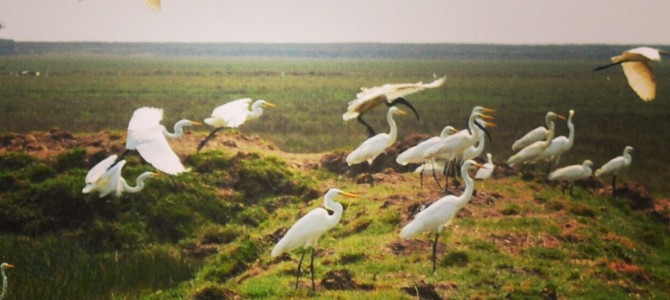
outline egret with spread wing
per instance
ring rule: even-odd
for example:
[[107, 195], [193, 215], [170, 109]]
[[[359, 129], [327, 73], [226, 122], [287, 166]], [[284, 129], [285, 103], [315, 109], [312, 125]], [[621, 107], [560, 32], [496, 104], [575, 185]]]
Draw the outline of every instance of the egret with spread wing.
[[368, 136], [371, 137], [375, 135], [374, 129], [366, 122], [362, 119], [362, 115], [383, 103], [388, 106], [394, 106], [398, 104], [403, 104], [412, 110], [419, 120], [419, 115], [415, 108], [403, 97], [429, 88], [436, 88], [442, 86], [446, 80], [446, 77], [441, 77], [430, 83], [425, 84], [421, 82], [415, 83], [387, 84], [379, 87], [367, 88], [361, 88], [361, 92], [356, 95], [356, 99], [349, 102], [347, 110], [342, 116], [344, 121], [355, 119], [366, 127], [368, 132]]
[[612, 63], [602, 66], [596, 67], [594, 71], [602, 70], [620, 64], [622, 67], [625, 75], [630, 86], [642, 100], [646, 102], [654, 100], [656, 95], [656, 83], [654, 77], [653, 71], [649, 65], [649, 61], [661, 61], [661, 55], [670, 55], [670, 52], [663, 51], [658, 49], [647, 47], [639, 47], [625, 51], [620, 55], [611, 58]]
[[89, 171], [85, 179], [86, 186], [82, 190], [83, 193], [89, 193], [97, 191], [100, 198], [104, 197], [109, 194], [112, 194], [117, 197], [121, 196], [123, 192], [136, 193], [142, 190], [145, 186], [144, 181], [148, 178], [154, 176], [159, 176], [159, 173], [149, 172], [145, 172], [139, 175], [136, 180], [136, 186], [130, 186], [122, 176], [121, 173], [126, 161], [122, 160], [117, 162], [117, 155], [112, 155], [100, 162]]
[[264, 100], [258, 100], [251, 104], [252, 100], [249, 98], [243, 98], [226, 103], [215, 108], [212, 113], [211, 117], [205, 119], [204, 122], [209, 125], [215, 128], [204, 140], [199, 143], [197, 150], [200, 151], [208, 141], [212, 139], [218, 131], [227, 128], [236, 128], [248, 121], [258, 119], [263, 113], [263, 107], [274, 108], [276, 105]]
[[[330, 188], [324, 196], [324, 208], [318, 208], [314, 209], [304, 216], [299, 219], [286, 233], [282, 239], [276, 244], [271, 253], [271, 257], [276, 257], [285, 252], [301, 247], [303, 251], [297, 269], [295, 289], [297, 288], [299, 279], [302, 272], [301, 267], [302, 262], [307, 249], [312, 247], [310, 267], [312, 279], [312, 290], [315, 291], [314, 272], [314, 255], [318, 240], [323, 234], [337, 225], [341, 218], [344, 207], [333, 199], [338, 195], [353, 198], [357, 198], [358, 194], [348, 193], [335, 188]], [[329, 211], [333, 211], [332, 215]]]

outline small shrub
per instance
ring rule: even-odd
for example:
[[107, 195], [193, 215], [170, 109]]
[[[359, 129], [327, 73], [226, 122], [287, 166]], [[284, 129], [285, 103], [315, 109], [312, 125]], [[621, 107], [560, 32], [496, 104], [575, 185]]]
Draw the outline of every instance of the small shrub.
[[54, 167], [57, 172], [62, 172], [69, 169], [78, 168], [86, 168], [86, 150], [82, 148], [78, 148], [63, 152], [57, 155]]

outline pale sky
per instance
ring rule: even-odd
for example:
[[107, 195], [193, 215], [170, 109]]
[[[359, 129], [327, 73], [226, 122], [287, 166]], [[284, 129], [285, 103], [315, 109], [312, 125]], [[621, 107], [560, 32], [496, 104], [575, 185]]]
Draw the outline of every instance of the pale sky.
[[24, 41], [173, 42], [256, 42], [279, 43], [366, 42], [401, 43], [484, 43], [507, 44], [670, 44], [670, 0], [633, 0], [623, 1], [589, 0], [469, 0], [454, 1], [442, 0], [162, 0], [162, 12], [153, 12], [147, 9], [141, 0], [0, 0], [0, 37]]

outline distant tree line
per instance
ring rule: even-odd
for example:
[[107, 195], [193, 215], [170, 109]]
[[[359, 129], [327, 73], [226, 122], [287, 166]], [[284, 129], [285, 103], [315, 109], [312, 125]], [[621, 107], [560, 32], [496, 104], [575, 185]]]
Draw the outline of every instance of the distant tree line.
[[4, 39], [0, 39], [0, 55], [11, 55], [16, 54], [16, 45], [15, 41], [11, 40]]

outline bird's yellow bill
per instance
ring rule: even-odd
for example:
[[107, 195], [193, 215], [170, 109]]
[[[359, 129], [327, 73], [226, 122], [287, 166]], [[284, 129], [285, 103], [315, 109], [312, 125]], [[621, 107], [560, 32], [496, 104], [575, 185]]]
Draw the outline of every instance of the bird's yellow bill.
[[484, 121], [484, 125], [488, 127], [495, 127], [498, 125], [495, 123]]
[[5, 268], [14, 268], [15, 266], [11, 264], [7, 263], [5, 264]]
[[404, 111], [400, 109], [398, 109], [397, 112], [398, 115], [405, 115], [408, 114]]
[[353, 198], [358, 198], [359, 196], [358, 194], [350, 193], [341, 191], [341, 192], [338, 193], [346, 197]]
[[453, 128], [450, 130], [450, 134], [454, 134], [459, 132], [460, 130], [461, 129]]
[[491, 120], [495, 118], [492, 116], [487, 115], [483, 114], [479, 113], [481, 114], [478, 114], [478, 118], [479, 117], [483, 119], [486, 119]]
[[562, 120], [566, 120], [566, 117], [562, 115], [558, 114], [557, 113], [557, 118]]
[[479, 163], [476, 162], [472, 165], [479, 168], [484, 168], [484, 165], [483, 165]]
[[266, 101], [264, 104], [264, 106], [266, 106], [270, 108], [274, 108], [277, 106], [274, 104]]
[[482, 111], [490, 113], [494, 113], [496, 112], [495, 110], [491, 108], [484, 107], [483, 106]]
[[196, 126], [201, 126], [204, 124], [199, 122], [193, 121], [191, 121], [191, 125]]

